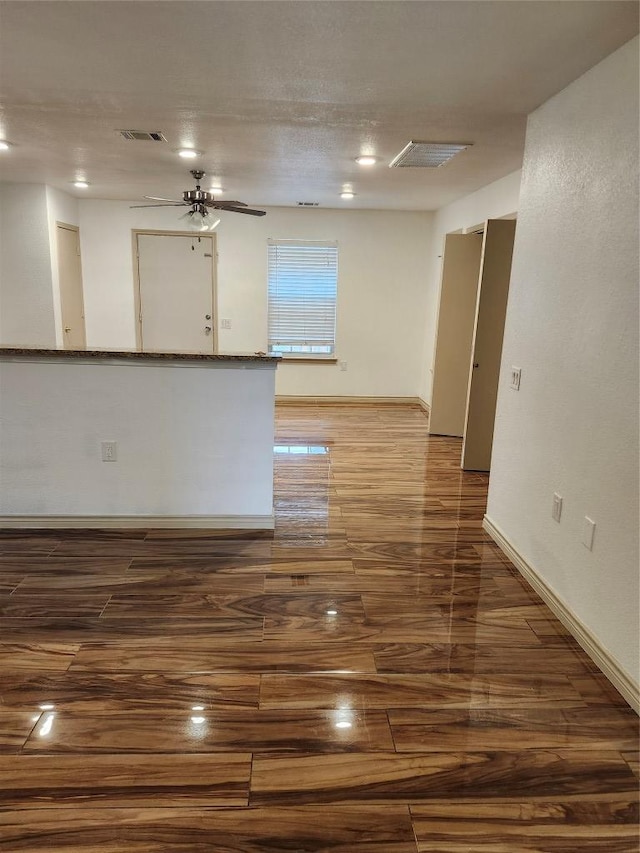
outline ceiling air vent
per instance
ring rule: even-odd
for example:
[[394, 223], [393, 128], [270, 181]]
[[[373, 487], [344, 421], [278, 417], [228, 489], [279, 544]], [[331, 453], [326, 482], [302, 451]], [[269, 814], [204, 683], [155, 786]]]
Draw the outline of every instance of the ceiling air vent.
[[151, 131], [153, 132], [134, 130], [120, 130], [118, 131], [126, 140], [143, 141], [166, 142], [167, 141], [162, 132], [158, 131]]
[[299, 201], [298, 203], [297, 201], [297, 206], [306, 207], [318, 207], [320, 203], [316, 202], [303, 202]]
[[415, 142], [411, 140], [390, 163], [389, 167], [412, 167], [433, 168], [441, 166], [457, 154], [469, 147], [472, 143]]

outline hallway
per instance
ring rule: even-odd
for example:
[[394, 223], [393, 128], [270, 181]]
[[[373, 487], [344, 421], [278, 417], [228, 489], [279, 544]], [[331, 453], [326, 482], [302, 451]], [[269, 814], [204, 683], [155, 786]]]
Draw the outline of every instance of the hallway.
[[635, 853], [638, 849], [638, 718], [481, 529], [488, 476], [459, 471], [460, 439], [427, 436], [425, 412], [415, 406], [279, 406], [275, 453], [276, 529], [272, 531], [0, 531], [0, 851], [134, 853], [269, 853], [526, 853]]

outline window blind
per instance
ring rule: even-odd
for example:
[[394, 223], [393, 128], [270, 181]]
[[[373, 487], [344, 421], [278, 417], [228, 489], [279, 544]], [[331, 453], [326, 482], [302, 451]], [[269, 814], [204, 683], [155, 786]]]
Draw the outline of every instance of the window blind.
[[278, 240], [268, 240], [268, 327], [269, 351], [275, 353], [292, 353], [316, 355], [330, 355], [334, 353], [335, 343], [337, 280], [337, 242]]

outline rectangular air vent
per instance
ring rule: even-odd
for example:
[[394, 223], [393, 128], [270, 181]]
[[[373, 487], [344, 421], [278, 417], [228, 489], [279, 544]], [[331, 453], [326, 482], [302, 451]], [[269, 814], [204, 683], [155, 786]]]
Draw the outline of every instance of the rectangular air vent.
[[412, 167], [433, 168], [441, 166], [457, 154], [469, 147], [473, 143], [416, 142], [411, 140], [390, 163], [389, 167]]
[[299, 202], [301, 201], [297, 202], [297, 206], [308, 207], [318, 207], [320, 203], [316, 202]]
[[118, 131], [126, 140], [143, 141], [166, 142], [167, 141], [162, 132], [158, 131], [150, 131], [152, 132], [135, 130], [120, 130]]

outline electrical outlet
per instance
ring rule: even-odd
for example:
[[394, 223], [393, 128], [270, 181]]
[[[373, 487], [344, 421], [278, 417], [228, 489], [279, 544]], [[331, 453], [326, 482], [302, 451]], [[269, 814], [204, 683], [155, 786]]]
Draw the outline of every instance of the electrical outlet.
[[510, 388], [513, 390], [519, 391], [520, 389], [521, 369], [517, 367], [511, 366], [511, 379]]
[[113, 462], [117, 461], [117, 441], [103, 441], [101, 445], [102, 457], [102, 462]]
[[345, 361], [339, 361], [338, 363], [340, 371], [347, 371], [348, 367], [347, 362]]
[[589, 550], [593, 550], [594, 542], [594, 537], [596, 525], [594, 521], [585, 515], [583, 526], [582, 544]]
[[558, 493], [554, 493], [553, 497], [552, 512], [552, 517], [555, 521], [559, 523], [561, 518], [562, 510], [563, 499]]
[[231, 324], [231, 320], [229, 319], [221, 319], [221, 324], [220, 322], [221, 329], [231, 329], [232, 325]]

